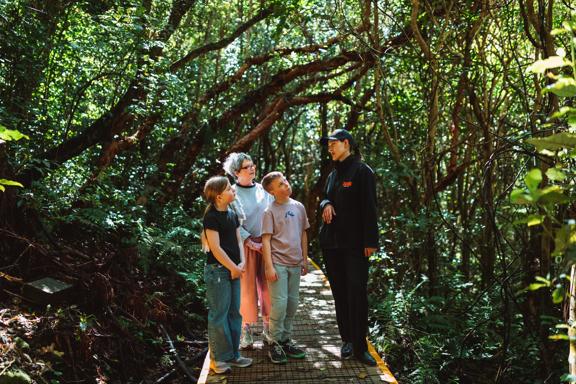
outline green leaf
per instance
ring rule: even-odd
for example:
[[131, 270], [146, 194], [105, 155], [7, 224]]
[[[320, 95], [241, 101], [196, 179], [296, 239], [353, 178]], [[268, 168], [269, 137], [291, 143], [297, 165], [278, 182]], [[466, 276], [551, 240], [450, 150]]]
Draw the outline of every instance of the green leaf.
[[561, 382], [575, 382], [576, 380], [576, 375], [567, 374], [565, 374], [560, 377]]
[[535, 276], [535, 280], [546, 284], [549, 286], [551, 285], [551, 281], [550, 280], [545, 278], [546, 277], [539, 276]]
[[546, 174], [549, 179], [553, 181], [562, 181], [566, 179], [566, 174], [559, 169], [557, 168], [549, 168], [546, 172]]
[[552, 36], [554, 36], [564, 34], [568, 32], [569, 31], [563, 28], [555, 28], [550, 32]]
[[564, 299], [564, 297], [565, 293], [563, 288], [556, 288], [553, 292], [552, 294], [552, 298], [554, 303], [557, 304], [561, 303]]
[[572, 113], [576, 113], [576, 108], [566, 106], [559, 108], [559, 111], [553, 113], [550, 117], [552, 119], [564, 117], [567, 114]]
[[575, 128], [576, 126], [576, 114], [572, 113], [571, 112], [568, 116], [567, 121], [570, 128]]
[[562, 256], [565, 252], [567, 247], [575, 242], [576, 242], [576, 231], [571, 230], [571, 226], [566, 224], [565, 224], [555, 232], [555, 236], [554, 241], [555, 242], [553, 256]]
[[570, 198], [563, 194], [563, 189], [557, 185], [553, 185], [538, 191], [538, 198], [536, 199], [539, 203], [548, 204], [565, 204], [570, 202]]
[[11, 186], [15, 186], [22, 187], [24, 186], [20, 183], [15, 181], [4, 179], [0, 179], [0, 184], [2, 185]]
[[531, 192], [537, 190], [538, 186], [542, 180], [542, 173], [540, 169], [536, 168], [531, 170], [530, 170], [526, 175], [524, 179], [526, 185]]
[[0, 191], [4, 192], [5, 190], [5, 186], [4, 188], [1, 184], [0, 187]]
[[562, 26], [568, 31], [576, 31], [576, 22], [570, 20], [566, 20], [562, 22]]
[[17, 141], [23, 138], [29, 139], [29, 137], [28, 136], [23, 134], [16, 130], [10, 130], [5, 127], [6, 126], [0, 125], [0, 138], [1, 140], [10, 141]]
[[544, 215], [529, 215], [526, 222], [528, 227], [535, 226], [541, 224], [544, 220]]
[[526, 70], [527, 73], [535, 73], [542, 74], [549, 69], [562, 67], [571, 65], [570, 61], [569, 61], [563, 57], [559, 56], [550, 56], [548, 58], [536, 61], [536, 62], [529, 66]]
[[531, 291], [540, 290], [538, 289], [550, 287], [549, 286], [549, 284], [543, 283], [531, 283], [526, 289], [526, 290]]
[[531, 138], [526, 140], [526, 142], [536, 147], [537, 150], [540, 151], [545, 150], [556, 151], [567, 148], [571, 149], [576, 147], [576, 134], [567, 132], [562, 132], [560, 133], [541, 138]]
[[[520, 189], [515, 189], [511, 192], [510, 196], [510, 200], [512, 204], [531, 204], [533, 203], [533, 199], [531, 195], [526, 193], [525, 192], [524, 190]], [[527, 221], [525, 221], [521, 223], [525, 223]]]
[[557, 79], [554, 83], [546, 86], [542, 93], [546, 93], [550, 92], [562, 97], [571, 97], [576, 96], [576, 79], [569, 77], [562, 76]]
[[569, 340], [569, 339], [568, 335], [562, 334], [557, 334], [553, 335], [550, 335], [549, 338], [551, 340]]

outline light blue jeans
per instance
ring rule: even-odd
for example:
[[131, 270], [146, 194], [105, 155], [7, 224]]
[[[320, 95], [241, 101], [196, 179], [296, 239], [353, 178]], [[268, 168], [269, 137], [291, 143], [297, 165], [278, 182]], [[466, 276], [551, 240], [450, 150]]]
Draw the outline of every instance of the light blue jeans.
[[270, 321], [270, 335], [274, 342], [282, 342], [291, 338], [294, 318], [298, 308], [301, 271], [301, 266], [286, 266], [278, 264], [273, 264], [279, 280], [273, 282], [268, 282], [271, 302]]
[[231, 276], [229, 270], [220, 264], [206, 264], [204, 271], [204, 278], [206, 286], [206, 294], [208, 309], [208, 333], [210, 356], [213, 361], [219, 361], [223, 362], [235, 359], [240, 356], [239, 351], [240, 336], [242, 323], [242, 318], [239, 311], [240, 303], [240, 283], [239, 279], [231, 280]]

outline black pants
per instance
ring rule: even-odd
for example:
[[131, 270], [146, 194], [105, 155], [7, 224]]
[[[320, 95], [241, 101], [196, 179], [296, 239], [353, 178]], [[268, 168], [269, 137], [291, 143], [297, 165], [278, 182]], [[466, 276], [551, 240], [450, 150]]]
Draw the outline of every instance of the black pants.
[[322, 250], [328, 276], [335, 302], [337, 322], [342, 342], [352, 342], [355, 356], [367, 351], [366, 337], [368, 330], [368, 309], [367, 288], [369, 263], [368, 258], [364, 256], [363, 249], [324, 249]]

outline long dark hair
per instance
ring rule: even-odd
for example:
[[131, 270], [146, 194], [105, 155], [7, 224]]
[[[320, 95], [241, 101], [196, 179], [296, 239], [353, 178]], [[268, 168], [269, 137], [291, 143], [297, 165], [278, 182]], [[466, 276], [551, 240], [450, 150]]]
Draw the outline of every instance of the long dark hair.
[[[213, 206], [214, 208], [217, 196], [224, 192], [230, 183], [226, 177], [222, 176], [214, 176], [207, 180], [204, 187], [203, 194], [204, 192], [204, 197], [208, 203], [204, 212], [204, 217], [208, 212]], [[209, 252], [210, 250], [209, 244], [206, 235], [204, 228], [200, 236], [201, 241], [201, 245], [204, 252]]]

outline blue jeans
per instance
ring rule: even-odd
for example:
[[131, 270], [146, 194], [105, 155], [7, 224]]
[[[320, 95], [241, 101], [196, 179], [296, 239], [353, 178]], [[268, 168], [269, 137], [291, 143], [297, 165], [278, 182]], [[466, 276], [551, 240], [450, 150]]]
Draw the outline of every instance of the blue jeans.
[[206, 294], [208, 309], [208, 333], [210, 356], [213, 361], [229, 361], [239, 357], [239, 347], [242, 322], [242, 318], [239, 311], [240, 303], [240, 283], [239, 279], [231, 280], [231, 276], [229, 270], [220, 264], [206, 264], [204, 271], [204, 278], [206, 286]]
[[298, 307], [301, 270], [301, 266], [286, 266], [278, 264], [273, 264], [278, 278], [276, 282], [268, 282], [271, 302], [270, 321], [270, 334], [272, 339], [277, 342], [285, 341], [291, 338], [294, 318]]

